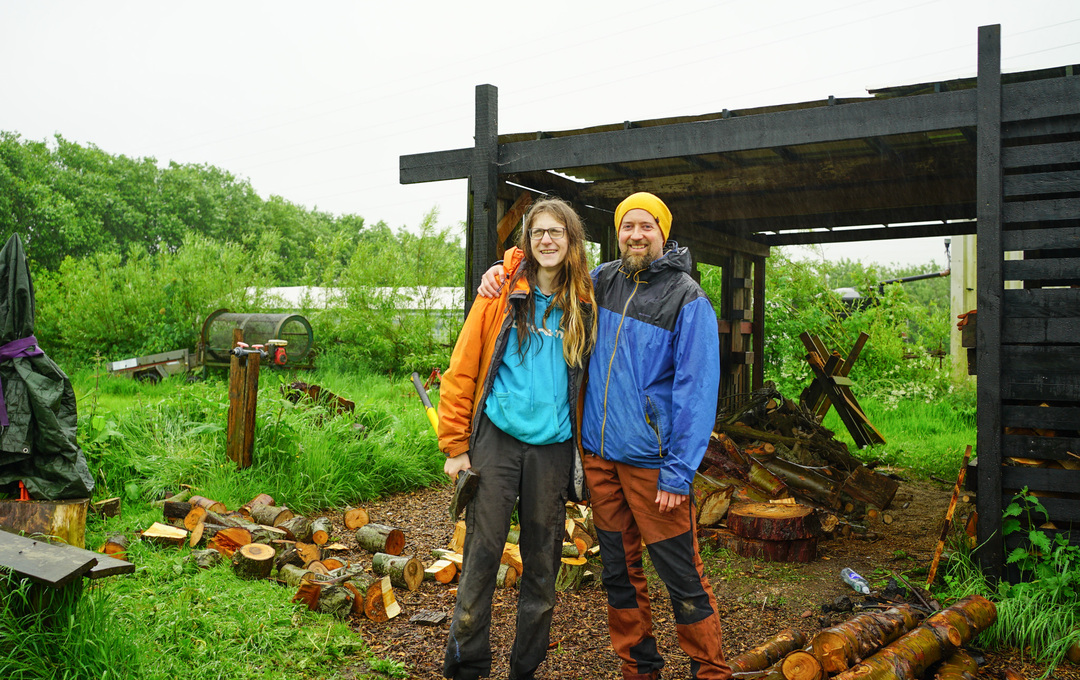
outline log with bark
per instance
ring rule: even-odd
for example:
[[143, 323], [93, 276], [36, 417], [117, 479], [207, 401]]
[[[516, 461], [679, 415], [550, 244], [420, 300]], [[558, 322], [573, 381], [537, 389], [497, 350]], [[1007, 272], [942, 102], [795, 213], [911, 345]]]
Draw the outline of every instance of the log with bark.
[[332, 533], [333, 527], [328, 517], [319, 517], [312, 521], [312, 541], [317, 545], [322, 546], [328, 542]]
[[162, 507], [167, 502], [172, 501], [176, 502], [187, 501], [193, 496], [193, 491], [189, 486], [181, 489], [178, 493], [163, 499], [151, 502], [151, 505], [155, 507]]
[[901, 605], [884, 611], [861, 614], [841, 624], [821, 631], [812, 638], [810, 645], [813, 652], [829, 675], [842, 672], [880, 648], [894, 641], [918, 625], [923, 616], [909, 605]]
[[556, 591], [562, 591], [573, 590], [579, 587], [583, 580], [587, 564], [587, 560], [583, 557], [577, 558], [561, 558], [560, 567], [556, 577]]
[[366, 509], [358, 507], [348, 507], [344, 510], [343, 517], [344, 526], [350, 530], [356, 530], [370, 522], [369, 515]]
[[796, 650], [786, 655], [780, 663], [780, 668], [785, 680], [823, 680], [825, 673], [821, 663], [812, 653], [804, 650]]
[[194, 550], [187, 555], [184, 560], [185, 564], [189, 564], [199, 569], [209, 569], [220, 564], [223, 558], [220, 552], [212, 549], [205, 549], [201, 550]]
[[[362, 606], [363, 615], [375, 622], [384, 622], [397, 616], [401, 612], [400, 605], [397, 603], [389, 577], [374, 578], [364, 575], [358, 575], [342, 583], [346, 588], [355, 589]], [[353, 612], [358, 614], [355, 607]]]
[[405, 540], [404, 533], [399, 529], [376, 523], [370, 523], [357, 530], [355, 536], [360, 547], [371, 553], [383, 553], [396, 556], [401, 555], [404, 548]]
[[257, 504], [250, 508], [251, 519], [260, 524], [277, 527], [286, 522], [294, 517], [294, 513], [286, 507], [281, 507], [263, 504]]
[[198, 495], [194, 495], [190, 497], [190, 503], [194, 506], [200, 506], [211, 512], [222, 513], [226, 512], [227, 508], [223, 503]]
[[423, 580], [424, 568], [421, 562], [412, 556], [405, 556], [376, 552], [372, 559], [372, 570], [376, 575], [389, 577], [392, 585], [413, 591], [417, 590]]
[[154, 522], [152, 525], [141, 533], [142, 539], [146, 541], [157, 545], [180, 546], [187, 540], [188, 534], [187, 530], [157, 522]]
[[921, 677], [930, 666], [951, 655], [954, 651], [991, 625], [996, 619], [996, 609], [993, 603], [977, 595], [972, 595], [926, 619], [922, 624], [850, 669], [835, 676], [835, 680], [913, 680]]
[[770, 667], [791, 652], [801, 649], [806, 645], [806, 636], [800, 631], [792, 629], [785, 629], [759, 646], [738, 655], [729, 660], [728, 664], [733, 672], [739, 673], [763, 670]]
[[331, 571], [338, 569], [347, 565], [339, 559], [331, 557], [324, 557], [321, 561], [326, 568]]
[[185, 519], [191, 511], [193, 507], [191, 503], [184, 501], [164, 501], [162, 508], [164, 522], [175, 525], [183, 525], [190, 530], [192, 527], [186, 526]]
[[269, 545], [258, 543], [250, 543], [241, 547], [233, 554], [233, 564], [235, 576], [244, 580], [260, 580], [269, 577], [274, 563], [275, 552]]
[[272, 496], [264, 493], [260, 493], [250, 501], [241, 506], [238, 510], [239, 513], [249, 518], [251, 517], [251, 510], [254, 506], [263, 505], [273, 506], [275, 502]]
[[278, 578], [285, 581], [286, 584], [292, 587], [297, 587], [303, 582], [313, 581], [315, 577], [314, 573], [294, 564], [288, 563], [279, 566], [278, 571]]
[[817, 513], [811, 507], [795, 504], [753, 503], [738, 503], [729, 508], [727, 519], [727, 527], [737, 535], [746, 538], [762, 539], [774, 541], [785, 541], [816, 538], [821, 531]]
[[276, 527], [283, 530], [289, 538], [295, 541], [310, 542], [312, 535], [312, 521], [303, 516], [299, 515], [291, 518], [282, 523]]
[[697, 513], [696, 519], [699, 526], [716, 526], [720, 524], [727, 512], [735, 489], [734, 485], [713, 478], [698, 472], [694, 477], [693, 491]]
[[978, 663], [968, 652], [959, 648], [939, 665], [933, 676], [934, 680], [976, 680], [978, 672]]
[[127, 560], [126, 551], [128, 547], [128, 539], [126, 535], [121, 533], [109, 535], [106, 540], [98, 550], [104, 554], [118, 559]]
[[515, 586], [519, 575], [515, 567], [509, 564], [501, 564], [497, 572], [496, 579], [496, 587], [501, 588], [511, 588]]
[[300, 541], [294, 542], [294, 547], [297, 551], [302, 559], [305, 565], [314, 561], [318, 561], [321, 557], [321, 552], [318, 546], [312, 543], [307, 543]]

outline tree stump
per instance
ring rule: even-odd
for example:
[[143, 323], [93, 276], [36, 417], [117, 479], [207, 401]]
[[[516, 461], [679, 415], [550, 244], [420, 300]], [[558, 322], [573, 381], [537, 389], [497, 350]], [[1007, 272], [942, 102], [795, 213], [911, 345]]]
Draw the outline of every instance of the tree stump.
[[816, 538], [820, 533], [820, 525], [813, 509], [802, 505], [762, 503], [741, 503], [732, 506], [728, 512], [727, 525], [730, 530], [740, 537], [776, 541], [785, 541]]
[[322, 546], [328, 542], [332, 532], [332, 525], [330, 521], [327, 517], [319, 517], [312, 522], [312, 541], [317, 545]]
[[740, 556], [768, 561], [783, 562], [810, 562], [816, 558], [817, 538], [782, 541], [773, 541], [741, 537], [727, 529], [701, 528], [698, 533], [702, 540], [711, 542], [718, 547], [730, 550]]
[[295, 516], [278, 525], [278, 528], [282, 529], [291, 540], [306, 542], [310, 542], [312, 534], [312, 521], [302, 516]]
[[391, 584], [398, 587], [406, 588], [410, 591], [416, 591], [423, 580], [424, 568], [421, 562], [413, 557], [378, 552], [372, 557], [372, 569], [375, 574], [381, 576], [389, 576]]
[[354, 530], [358, 529], [370, 522], [369, 515], [367, 511], [363, 508], [355, 507], [349, 507], [345, 509], [343, 517], [344, 524], [347, 529]]
[[401, 555], [404, 548], [405, 540], [404, 534], [401, 530], [380, 524], [369, 523], [357, 530], [355, 536], [360, 547], [371, 553], [382, 553], [396, 556]]
[[286, 507], [280, 507], [262, 504], [257, 504], [250, 508], [251, 519], [260, 524], [277, 527], [286, 522], [294, 517], [294, 513]]
[[233, 565], [236, 576], [244, 580], [259, 580], [269, 577], [274, 563], [275, 552], [269, 545], [258, 543], [250, 543], [241, 547], [233, 556]]

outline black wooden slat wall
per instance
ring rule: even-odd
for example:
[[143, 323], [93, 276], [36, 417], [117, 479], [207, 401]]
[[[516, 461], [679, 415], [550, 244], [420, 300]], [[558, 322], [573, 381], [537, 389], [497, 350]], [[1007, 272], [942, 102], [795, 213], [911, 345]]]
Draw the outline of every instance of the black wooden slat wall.
[[[1023, 101], [1021, 89], [1004, 86], [1002, 90], [1002, 111], [1025, 111], [1001, 126], [1001, 251], [992, 266], [1000, 266], [1003, 288], [1000, 292], [999, 398], [994, 410], [1000, 416], [1001, 450], [996, 459], [1001, 462], [999, 502], [1006, 506], [1018, 489], [1026, 487], [1039, 496], [1058, 531], [1071, 531], [1071, 541], [1080, 544], [1080, 426], [1080, 101], [1059, 100], [1047, 110]], [[1080, 84], [1080, 77], [1066, 77], [1064, 87], [1071, 92]], [[1006, 550], [1018, 545], [1016, 538], [1005, 541]], [[1020, 259], [1006, 259], [1006, 253], [1020, 253]]]

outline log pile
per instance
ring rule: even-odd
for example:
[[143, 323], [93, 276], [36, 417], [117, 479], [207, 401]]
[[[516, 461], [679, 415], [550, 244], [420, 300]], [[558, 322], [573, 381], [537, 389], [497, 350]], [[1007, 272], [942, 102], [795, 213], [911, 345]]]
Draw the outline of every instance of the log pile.
[[[715, 429], [694, 483], [695, 505], [702, 539], [749, 557], [779, 561], [808, 561], [815, 558], [818, 539], [840, 536], [874, 540], [879, 536], [866, 530], [868, 525], [888, 525], [894, 518], [888, 510], [899, 486], [895, 480], [872, 470], [850, 454], [845, 443], [839, 442], [808, 409], [782, 396], [770, 382], [737, 407], [720, 408]], [[752, 519], [745, 512], [757, 513]]]

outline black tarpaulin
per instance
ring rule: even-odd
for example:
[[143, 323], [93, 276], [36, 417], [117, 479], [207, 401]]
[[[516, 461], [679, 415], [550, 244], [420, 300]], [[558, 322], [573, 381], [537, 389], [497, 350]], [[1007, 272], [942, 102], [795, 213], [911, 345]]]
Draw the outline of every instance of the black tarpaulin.
[[76, 441], [77, 420], [76, 398], [68, 376], [38, 347], [34, 332], [35, 304], [33, 286], [21, 238], [14, 233], [0, 252], [0, 392], [0, 487], [22, 481], [33, 498], [49, 500], [89, 497], [94, 486], [85, 458]]

